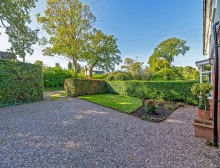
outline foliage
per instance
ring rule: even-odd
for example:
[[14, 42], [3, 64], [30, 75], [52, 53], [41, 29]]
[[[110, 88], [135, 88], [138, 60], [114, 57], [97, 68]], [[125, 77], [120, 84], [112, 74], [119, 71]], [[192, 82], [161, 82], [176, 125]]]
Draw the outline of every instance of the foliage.
[[124, 60], [124, 64], [120, 67], [123, 69], [127, 72], [132, 74], [133, 78], [137, 80], [140, 80], [143, 73], [142, 68], [143, 62], [139, 62], [134, 60], [135, 59], [127, 58]]
[[183, 74], [182, 72], [184, 79], [189, 80], [199, 80], [199, 73], [195, 68], [188, 66], [187, 66], [183, 68]]
[[73, 77], [73, 73], [69, 70], [62, 69], [61, 67], [57, 66], [53, 67], [45, 68], [43, 69], [44, 81], [44, 86], [47, 87], [62, 87], [64, 86], [64, 82], [66, 80], [64, 79], [71, 78]]
[[97, 74], [93, 75], [92, 79], [107, 79], [108, 75], [106, 74]]
[[206, 110], [210, 109], [210, 103], [209, 102], [204, 100], [205, 99], [200, 98], [199, 101], [198, 105], [198, 109], [205, 110], [206, 108]]
[[141, 99], [133, 97], [125, 96], [116, 95], [112, 94], [101, 94], [97, 95], [81, 96], [78, 98], [82, 99], [100, 104], [104, 106], [112, 108], [125, 112], [130, 113], [137, 109], [138, 108], [142, 105], [142, 103]]
[[36, 60], [34, 64], [37, 65], [41, 66], [42, 67], [43, 66], [43, 62], [39, 60]]
[[199, 98], [199, 109], [201, 109], [205, 110], [209, 108], [208, 95], [211, 91], [212, 89], [213, 91], [213, 86], [209, 83], [195, 83], [191, 88], [192, 93]]
[[171, 80], [173, 76], [173, 72], [172, 69], [168, 68], [163, 68], [159, 70], [157, 74], [163, 77], [164, 80]]
[[164, 104], [164, 108], [168, 110], [172, 110], [173, 108], [173, 106], [169, 104]]
[[118, 65], [122, 62], [121, 61], [120, 52], [117, 45], [117, 39], [112, 35], [107, 35], [102, 32], [102, 31], [94, 29], [92, 34], [89, 37], [89, 42], [87, 47], [87, 51], [84, 54], [84, 59], [87, 63], [89, 72], [89, 77], [91, 78], [93, 74], [92, 75], [92, 71], [94, 67], [99, 68], [105, 71], [110, 72], [114, 70], [115, 68], [115, 64]]
[[10, 51], [23, 58], [23, 61], [25, 61], [25, 57], [26, 53], [33, 54], [34, 50], [30, 47], [38, 41], [37, 35], [39, 30], [33, 30], [29, 28], [27, 24], [31, 23], [30, 15], [29, 15], [31, 8], [35, 8], [35, 2], [37, 2], [37, 0], [21, 0], [17, 1], [13, 0], [1, 0], [0, 11], [0, 27], [5, 29], [5, 33], [8, 35], [9, 39], [9, 43], [11, 43], [11, 46]]
[[76, 79], [66, 79], [64, 85], [65, 90], [69, 96], [78, 97], [76, 96], [86, 95], [90, 95], [106, 93], [106, 84], [104, 80], [94, 80], [84, 79], [80, 79], [74, 78]]
[[173, 81], [165, 82], [157, 81], [153, 82], [141, 81], [108, 81], [100, 80], [78, 79], [68, 79], [66, 80], [65, 81], [65, 89], [70, 96], [90, 95], [93, 94], [112, 93], [121, 95], [137, 97], [141, 98], [158, 99], [163, 99], [173, 101], [183, 101], [187, 103], [196, 104], [197, 104], [196, 96], [193, 95], [191, 91], [191, 87], [196, 82], [192, 81]]
[[47, 0], [47, 7], [45, 11], [45, 16], [37, 15], [38, 22], [42, 24], [43, 29], [47, 32], [50, 37], [49, 39], [43, 38], [41, 42], [44, 44], [48, 44], [51, 46], [44, 49], [44, 54], [50, 55], [54, 55], [56, 54], [60, 55], [65, 56], [72, 59], [73, 63], [74, 73], [77, 74], [77, 70], [76, 69], [77, 65], [77, 61], [82, 59], [82, 54], [88, 43], [88, 34], [92, 27], [92, 25], [95, 21], [95, 17], [91, 12], [89, 6], [83, 4], [78, 0]]
[[185, 55], [185, 54], [190, 48], [190, 47], [186, 45], [186, 41], [185, 40], [181, 40], [177, 38], [169, 38], [160, 43], [154, 50], [154, 52], [151, 56], [149, 60], [150, 67], [151, 65], [152, 67], [155, 63], [155, 59], [157, 63], [157, 60], [166, 60], [169, 66], [170, 66], [173, 61], [174, 61], [174, 57], [180, 55], [180, 54]]
[[148, 75], [150, 71], [150, 75], [151, 73], [150, 79], [155, 81], [156, 80], [199, 80], [199, 72], [194, 67], [188, 66], [184, 67], [172, 66], [168, 68], [155, 68], [157, 69], [156, 71], [152, 71], [150, 68], [148, 71]]
[[4, 60], [0, 60], [0, 92], [0, 107], [4, 107], [4, 106], [23, 103], [28, 102], [38, 101], [43, 99], [43, 79], [41, 67], [39, 65], [35, 65], [23, 63]]
[[196, 82], [192, 81], [154, 81], [150, 82], [146, 81], [107, 81], [107, 89], [108, 93], [115, 93], [121, 95], [125, 95], [130, 96], [147, 98], [154, 99], [159, 97], [165, 99], [165, 100], [178, 101], [183, 101], [187, 103], [196, 104], [197, 104], [197, 102], [196, 97], [191, 93], [191, 89], [192, 85]]
[[52, 91], [64, 91], [64, 87], [45, 87], [44, 90], [45, 92]]
[[156, 107], [156, 105], [154, 101], [152, 100], [150, 100], [146, 102], [145, 107], [146, 105], [146, 110], [147, 112], [153, 114], [151, 113], [155, 113]]
[[107, 80], [114, 81], [119, 81], [132, 80], [133, 78], [131, 74], [127, 72], [117, 71], [115, 72], [114, 72], [108, 75]]
[[68, 70], [71, 70], [73, 67], [71, 61], [69, 61], [68, 64]]

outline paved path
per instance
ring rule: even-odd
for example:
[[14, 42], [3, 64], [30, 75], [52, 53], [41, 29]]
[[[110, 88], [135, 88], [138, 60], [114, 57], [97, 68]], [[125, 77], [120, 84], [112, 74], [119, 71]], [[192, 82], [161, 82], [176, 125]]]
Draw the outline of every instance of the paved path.
[[78, 99], [67, 98], [54, 101], [48, 100], [36, 103], [4, 108], [0, 108], [0, 168], [12, 167], [16, 168], [25, 167], [30, 168], [34, 167], [53, 168], [68, 167], [79, 168], [83, 167], [87, 168], [122, 167], [128, 168], [143, 167], [160, 167], [164, 168], [181, 167], [220, 167], [220, 151], [204, 145], [204, 141], [194, 137], [192, 122], [195, 114], [196, 108], [191, 106], [180, 108], [171, 115], [168, 119], [161, 123], [152, 123], [142, 121], [132, 116], [128, 115]]

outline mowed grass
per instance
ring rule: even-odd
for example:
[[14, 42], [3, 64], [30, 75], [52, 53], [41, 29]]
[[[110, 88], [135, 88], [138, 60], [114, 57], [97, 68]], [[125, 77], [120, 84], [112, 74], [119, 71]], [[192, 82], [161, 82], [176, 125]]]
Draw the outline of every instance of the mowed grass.
[[112, 108], [128, 113], [130, 113], [134, 111], [142, 105], [142, 100], [138, 98], [135, 97], [123, 96], [111, 94], [99, 94], [97, 95], [91, 95], [81, 96], [78, 98], [83, 99], [92, 102], [108, 107]]

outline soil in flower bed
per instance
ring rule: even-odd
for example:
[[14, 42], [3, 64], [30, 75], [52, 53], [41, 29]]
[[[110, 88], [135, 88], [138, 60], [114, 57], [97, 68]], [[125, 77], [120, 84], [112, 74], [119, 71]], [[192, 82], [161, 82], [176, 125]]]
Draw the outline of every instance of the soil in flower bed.
[[[184, 104], [183, 103], [173, 102], [169, 102], [165, 101], [161, 102], [155, 100], [151, 100], [152, 101], [155, 103], [157, 108], [156, 107], [155, 113], [150, 113], [146, 111], [146, 107], [144, 102], [143, 104], [143, 105], [132, 113], [133, 116], [140, 118], [140, 119], [149, 121], [154, 122], [159, 122], [163, 121], [175, 110], [179, 107], [184, 106]], [[167, 109], [163, 106], [166, 104], [171, 105], [172, 107], [171, 109]], [[148, 100], [144, 100], [145, 102], [148, 101], [149, 101], [149, 98]]]

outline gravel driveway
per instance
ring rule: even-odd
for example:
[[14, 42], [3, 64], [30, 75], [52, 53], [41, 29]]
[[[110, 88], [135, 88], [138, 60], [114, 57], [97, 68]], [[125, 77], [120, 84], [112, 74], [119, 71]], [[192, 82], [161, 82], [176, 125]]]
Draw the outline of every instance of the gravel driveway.
[[168, 119], [161, 123], [152, 123], [140, 120], [132, 116], [128, 115], [78, 99], [72, 98], [66, 98], [55, 101], [47, 100], [40, 102], [12, 107], [0, 108], [0, 168], [11, 167], [17, 168], [22, 167], [32, 168], [33, 167], [53, 168], [70, 167], [77, 168], [84, 167], [88, 168], [121, 167], [127, 168], [144, 167], [163, 167], [176, 167], [220, 167], [220, 151], [216, 149], [205, 146], [204, 141], [194, 137], [194, 132], [192, 122], [195, 115], [196, 108], [191, 106], [182, 107], [173, 113]]

